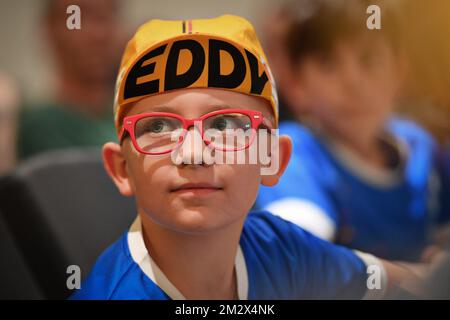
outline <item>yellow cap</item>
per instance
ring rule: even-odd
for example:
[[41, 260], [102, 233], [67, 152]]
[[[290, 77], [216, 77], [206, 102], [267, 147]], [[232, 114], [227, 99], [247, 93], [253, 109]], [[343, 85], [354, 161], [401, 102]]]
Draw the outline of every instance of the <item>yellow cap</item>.
[[158, 20], [151, 20], [140, 27], [127, 45], [123, 55], [117, 80], [114, 107], [115, 123], [117, 131], [121, 130], [122, 120], [131, 103], [152, 95], [177, 89], [192, 88], [219, 88], [257, 96], [267, 99], [271, 103], [275, 117], [278, 122], [278, 100], [274, 81], [264, 53], [252, 25], [243, 18], [231, 15], [224, 15], [216, 18], [208, 19], [170, 21]]

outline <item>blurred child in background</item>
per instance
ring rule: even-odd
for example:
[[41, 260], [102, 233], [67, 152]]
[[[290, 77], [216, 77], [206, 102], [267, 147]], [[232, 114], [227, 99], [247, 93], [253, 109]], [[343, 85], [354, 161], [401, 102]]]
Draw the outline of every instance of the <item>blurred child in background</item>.
[[419, 260], [428, 242], [429, 228], [434, 222], [434, 208], [438, 195], [437, 185], [433, 184], [435, 143], [429, 134], [415, 123], [392, 116], [402, 87], [405, 71], [395, 10], [383, 2], [378, 2], [381, 9], [381, 30], [369, 30], [366, 25], [367, 15], [366, 8], [375, 1], [347, 0], [298, 0], [289, 4], [284, 11], [289, 24], [285, 36], [285, 48], [289, 57], [292, 103], [293, 113], [298, 115], [305, 112], [309, 115], [302, 119], [304, 126], [295, 121], [280, 124], [280, 133], [290, 135], [293, 141], [293, 156], [284, 176], [275, 188], [261, 188], [258, 198], [259, 205], [325, 239], [333, 241], [389, 259], [408, 260]]

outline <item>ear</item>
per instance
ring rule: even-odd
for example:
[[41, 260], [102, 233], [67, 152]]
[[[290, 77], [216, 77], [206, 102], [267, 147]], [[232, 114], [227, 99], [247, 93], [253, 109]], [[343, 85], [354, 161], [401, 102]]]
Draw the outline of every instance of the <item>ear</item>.
[[107, 142], [103, 147], [102, 153], [103, 157], [103, 161], [105, 169], [117, 187], [120, 193], [125, 196], [133, 196], [133, 190], [131, 186], [130, 179], [126, 166], [126, 160], [122, 152], [122, 148], [119, 144], [111, 142]]
[[263, 175], [261, 180], [261, 184], [267, 186], [272, 186], [276, 185], [287, 167], [291, 156], [292, 150], [292, 142], [289, 137], [284, 135], [278, 138], [278, 149], [279, 147], [278, 153], [272, 156], [278, 157], [278, 159], [272, 159], [272, 161], [278, 161], [278, 170], [274, 174], [270, 175]]

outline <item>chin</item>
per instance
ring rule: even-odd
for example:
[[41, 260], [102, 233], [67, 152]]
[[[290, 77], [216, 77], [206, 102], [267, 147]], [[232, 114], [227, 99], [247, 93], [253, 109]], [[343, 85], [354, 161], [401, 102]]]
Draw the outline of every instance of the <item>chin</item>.
[[229, 216], [223, 213], [219, 210], [207, 208], [190, 208], [177, 211], [177, 213], [173, 220], [171, 221], [172, 229], [178, 232], [195, 235], [200, 235], [209, 233], [225, 227], [231, 224], [236, 220]]

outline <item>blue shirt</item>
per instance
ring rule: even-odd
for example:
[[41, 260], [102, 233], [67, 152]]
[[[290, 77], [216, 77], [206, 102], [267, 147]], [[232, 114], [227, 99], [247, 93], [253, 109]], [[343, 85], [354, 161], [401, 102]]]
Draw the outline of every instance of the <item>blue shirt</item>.
[[439, 223], [447, 223], [450, 219], [450, 145], [445, 146], [447, 147], [442, 147], [439, 151], [437, 156], [440, 179], [440, 197], [439, 206], [441, 214], [438, 215]]
[[[324, 224], [333, 225], [336, 230], [334, 240], [338, 243], [388, 259], [417, 260], [428, 240], [428, 229], [438, 211], [430, 210], [430, 204], [438, 198], [437, 192], [430, 184], [430, 179], [433, 175], [435, 146], [434, 141], [423, 129], [409, 121], [394, 118], [389, 121], [386, 130], [393, 139], [405, 149], [403, 165], [397, 178], [387, 183], [373, 183], [360, 175], [354, 170], [356, 166], [345, 162], [330, 145], [307, 128], [295, 122], [287, 122], [280, 125], [280, 134], [289, 135], [293, 142], [293, 153], [289, 164], [279, 183], [273, 187], [262, 187], [257, 198], [257, 207], [269, 210], [277, 208], [285, 213], [291, 209], [292, 220], [305, 218], [310, 208], [316, 208], [314, 216], [319, 212], [326, 215], [315, 222], [324, 221]], [[312, 204], [309, 206], [294, 206], [299, 200]], [[314, 221], [311, 223], [314, 229]]]
[[[313, 298], [362, 298], [366, 292], [366, 264], [359, 256], [350, 250], [319, 239], [295, 225], [267, 212], [253, 212], [248, 215], [243, 228], [238, 252], [242, 252], [242, 266], [236, 266], [240, 299], [290, 299]], [[134, 235], [131, 231], [126, 233], [100, 256], [88, 278], [82, 284], [81, 289], [74, 293], [71, 299], [168, 299], [173, 298], [156, 283], [157, 271], [153, 270], [149, 271], [148, 254], [144, 246], [141, 233], [133, 240]], [[132, 242], [137, 240], [139, 249]]]

